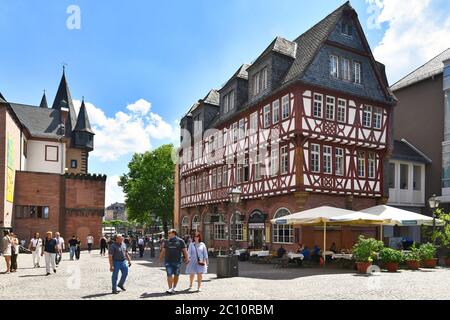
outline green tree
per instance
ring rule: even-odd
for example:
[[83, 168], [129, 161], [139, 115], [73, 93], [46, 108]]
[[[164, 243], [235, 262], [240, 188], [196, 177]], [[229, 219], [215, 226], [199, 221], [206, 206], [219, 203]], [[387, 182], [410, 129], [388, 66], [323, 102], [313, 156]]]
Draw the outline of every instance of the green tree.
[[172, 223], [173, 219], [174, 189], [174, 179], [175, 165], [172, 159], [174, 148], [172, 144], [168, 144], [161, 146], [155, 150], [146, 152], [142, 154], [134, 154], [134, 155], [128, 166], [129, 172], [121, 177], [119, 183], [125, 194], [125, 201], [129, 220], [133, 220], [142, 225], [150, 225], [154, 215], [160, 218], [163, 224], [164, 231], [167, 233], [168, 229], [168, 225]]
[[437, 227], [436, 230], [432, 236], [434, 241], [439, 241], [442, 246], [450, 249], [450, 213], [446, 213], [443, 209], [439, 208], [435, 210], [436, 218], [437, 218], [443, 221], [445, 225], [441, 227]]

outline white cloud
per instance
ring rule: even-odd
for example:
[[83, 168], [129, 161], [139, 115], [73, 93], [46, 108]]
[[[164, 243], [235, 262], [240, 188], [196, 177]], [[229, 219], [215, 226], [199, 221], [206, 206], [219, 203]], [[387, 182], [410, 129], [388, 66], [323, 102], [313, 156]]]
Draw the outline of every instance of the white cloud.
[[121, 187], [116, 184], [119, 182], [119, 178], [121, 178], [117, 175], [112, 175], [114, 176], [107, 176], [106, 187], [105, 203], [107, 207], [108, 206], [113, 203], [117, 202], [122, 203], [124, 202], [124, 194]]
[[[388, 0], [365, 0], [370, 6], [378, 8], [378, 15], [374, 17], [373, 25], [378, 26], [387, 24], [387, 28], [381, 41], [374, 49], [374, 56], [379, 61], [386, 64], [388, 77], [392, 84], [408, 74], [421, 65], [436, 56], [443, 51], [450, 47], [450, 17], [442, 15], [443, 11], [442, 4], [437, 0], [412, 0], [408, 1]], [[372, 11], [377, 13], [377, 9]]]
[[[151, 112], [147, 115], [152, 105], [148, 101], [141, 99], [127, 106], [125, 111], [119, 111], [112, 117], [106, 116], [103, 110], [90, 103], [85, 103], [90, 121], [95, 134], [94, 143], [95, 148], [91, 155], [99, 159], [101, 162], [114, 161], [125, 155], [136, 152], [141, 153], [151, 149], [151, 143], [152, 139], [161, 140], [167, 139], [171, 141], [176, 141], [176, 134], [177, 130], [171, 125], [162, 119], [161, 115]], [[74, 104], [77, 111], [82, 103], [78, 100], [74, 100]]]

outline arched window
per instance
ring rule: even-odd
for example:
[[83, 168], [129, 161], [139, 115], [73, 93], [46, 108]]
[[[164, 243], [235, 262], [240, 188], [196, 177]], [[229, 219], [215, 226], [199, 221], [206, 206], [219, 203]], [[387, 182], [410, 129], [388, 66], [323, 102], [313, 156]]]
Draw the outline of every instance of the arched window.
[[180, 236], [182, 237], [188, 234], [189, 234], [190, 225], [189, 224], [189, 218], [188, 216], [184, 216], [182, 219], [182, 221], [181, 226], [182, 226], [181, 230], [182, 234]]
[[[245, 215], [244, 215], [239, 212], [237, 212], [236, 223], [236, 241], [242, 241], [244, 240], [243, 233], [245, 217]], [[232, 214], [230, 220], [230, 224], [232, 233], [231, 233], [233, 238], [234, 234], [234, 214]]]
[[[276, 243], [286, 244], [290, 244], [294, 243], [294, 239], [293, 228], [291, 225], [280, 225], [276, 224], [274, 225], [273, 226], [273, 242]], [[275, 219], [291, 214], [289, 210], [285, 208], [281, 208], [276, 211], [274, 218]]]
[[224, 217], [221, 213], [218, 217], [217, 221], [214, 224], [214, 239], [217, 240], [226, 240], [225, 226], [226, 226]]
[[198, 229], [199, 231], [200, 223], [200, 218], [197, 214], [196, 217], [195, 215], [192, 221], [192, 229], [197, 231]]

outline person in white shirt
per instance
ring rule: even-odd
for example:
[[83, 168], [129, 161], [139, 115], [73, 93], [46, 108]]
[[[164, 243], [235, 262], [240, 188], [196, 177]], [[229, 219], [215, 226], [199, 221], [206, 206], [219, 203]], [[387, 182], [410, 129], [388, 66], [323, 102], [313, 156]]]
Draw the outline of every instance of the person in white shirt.
[[62, 258], [62, 254], [65, 249], [65, 242], [63, 237], [61, 237], [59, 232], [56, 232], [55, 234], [55, 238], [57, 242], [58, 249], [56, 255], [56, 265], [58, 266]]
[[32, 253], [33, 262], [34, 268], [39, 268], [40, 266], [40, 258], [41, 254], [42, 246], [43, 243], [39, 233], [35, 233], [34, 237], [30, 240], [29, 249]]
[[139, 253], [141, 258], [143, 257], [145, 246], [145, 242], [143, 237], [139, 237], [138, 241]]
[[91, 252], [94, 241], [94, 237], [93, 236], [89, 234], [87, 237], [88, 252], [90, 253]]

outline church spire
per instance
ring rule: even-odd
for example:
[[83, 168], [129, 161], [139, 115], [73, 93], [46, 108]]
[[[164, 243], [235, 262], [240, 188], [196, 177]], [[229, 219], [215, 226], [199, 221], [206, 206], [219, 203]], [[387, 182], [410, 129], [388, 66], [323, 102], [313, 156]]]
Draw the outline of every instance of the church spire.
[[40, 103], [40, 108], [48, 108], [48, 105], [46, 96], [45, 89]]
[[0, 91], [0, 103], [6, 103], [6, 100], [1, 93]]
[[92, 131], [90, 123], [85, 105], [84, 98], [83, 96], [83, 98], [79, 112], [78, 117], [74, 131], [88, 132], [92, 134], [94, 134], [94, 132]]
[[69, 87], [66, 78], [65, 70], [65, 66], [63, 66], [63, 72], [62, 76], [52, 107], [54, 109], [61, 110], [61, 107], [68, 108], [69, 112], [69, 116], [66, 127], [66, 132], [68, 133], [72, 131], [75, 126], [76, 122], [76, 115], [71, 95]]

